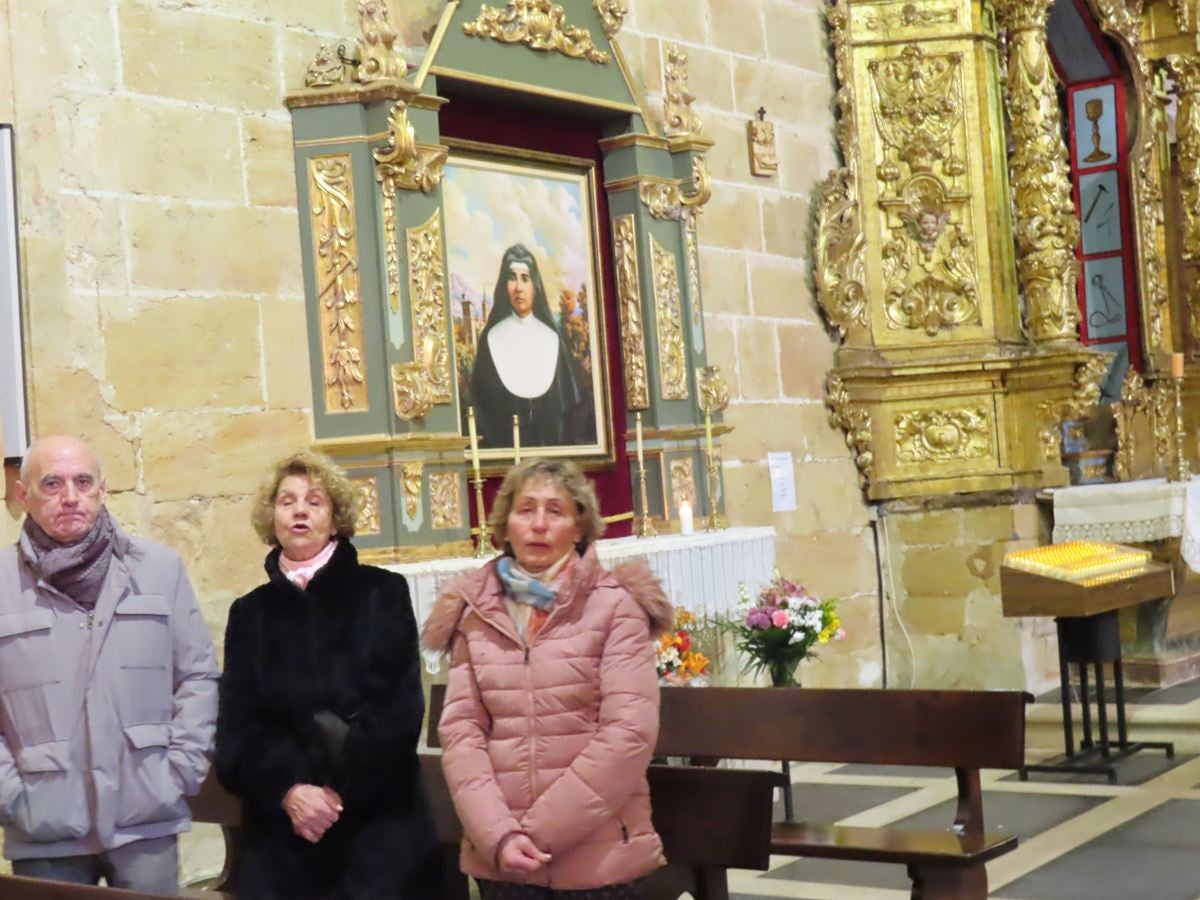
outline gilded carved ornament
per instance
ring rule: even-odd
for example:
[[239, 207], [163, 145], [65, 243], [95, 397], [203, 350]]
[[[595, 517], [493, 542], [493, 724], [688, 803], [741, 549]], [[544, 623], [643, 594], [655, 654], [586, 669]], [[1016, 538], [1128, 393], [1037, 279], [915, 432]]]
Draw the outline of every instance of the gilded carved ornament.
[[1107, 354], [1095, 353], [1076, 366], [1074, 371], [1072, 397], [1068, 400], [1045, 401], [1038, 406], [1044, 424], [1038, 435], [1046, 462], [1058, 462], [1061, 457], [1061, 422], [1084, 418], [1094, 410], [1099, 400], [1102, 382], [1108, 371], [1111, 361]]
[[1154, 446], [1152, 471], [1157, 472], [1165, 471], [1172, 457], [1172, 423], [1174, 412], [1174, 397], [1173, 382], [1164, 378], [1149, 386], [1131, 366], [1127, 371], [1122, 387], [1120, 402], [1112, 406], [1117, 436], [1117, 451], [1114, 466], [1114, 474], [1118, 480], [1125, 481], [1146, 474], [1134, 471], [1139, 452], [1135, 423], [1138, 416], [1147, 417]]
[[678, 507], [681, 501], [686, 499], [693, 510], [697, 510], [697, 502], [694, 473], [694, 465], [692, 457], [671, 460], [669, 468], [671, 484], [671, 499], [674, 506]]
[[[424, 418], [431, 410], [434, 402], [426, 366], [422, 362], [396, 363], [391, 368], [391, 373], [393, 404], [396, 415], [401, 419], [407, 421]], [[426, 357], [431, 356], [432, 351], [428, 350]]]
[[819, 187], [817, 199], [816, 257], [814, 277], [818, 301], [828, 322], [842, 339], [852, 327], [867, 328], [867, 315], [866, 268], [865, 260], [866, 240], [861, 226], [858, 203], [853, 193], [853, 175], [847, 168], [834, 171]]
[[894, 435], [897, 461], [907, 463], [963, 461], [991, 456], [994, 442], [992, 420], [985, 406], [946, 410], [930, 409], [909, 411], [898, 414], [894, 421]]
[[[556, 52], [570, 58], [586, 59], [599, 64], [607, 64], [611, 55], [595, 46], [589, 31], [583, 27], [566, 25], [564, 8], [550, 0], [510, 0], [503, 10], [484, 5], [476, 21], [464, 24], [463, 29], [465, 34], [508, 44], [522, 44], [534, 50]], [[600, 13], [600, 4], [597, 0], [596, 8]], [[608, 22], [601, 11], [602, 20]]]
[[897, 11], [869, 13], [863, 20], [864, 26], [872, 32], [879, 32], [888, 37], [894, 31], [906, 28], [929, 28], [936, 25], [947, 26], [956, 24], [958, 15], [956, 7], [931, 8], [919, 6], [914, 2], [908, 2]]
[[461, 492], [459, 475], [454, 472], [433, 472], [429, 477], [432, 513], [432, 528], [436, 530], [458, 528], [462, 519]]
[[378, 484], [376, 477], [351, 478], [356, 512], [355, 531], [357, 535], [372, 535], [381, 533], [380, 510]]
[[414, 347], [422, 348], [431, 397], [434, 403], [442, 404], [452, 402], [452, 364], [448, 339], [442, 233], [439, 210], [435, 210], [425, 224], [407, 230], [407, 245], [409, 280], [409, 295], [413, 328]]
[[338, 56], [336, 51], [331, 45], [322, 45], [307, 68], [305, 76], [305, 86], [312, 88], [327, 87], [342, 84], [345, 80], [345, 65]]
[[357, 242], [351, 162], [349, 154], [310, 157], [308, 161], [311, 230], [314, 243], [322, 354], [325, 361], [324, 386], [325, 413], [339, 413], [356, 409], [367, 410], [367, 381], [363, 371], [364, 341], [355, 310], [360, 308]]
[[649, 409], [650, 403], [638, 264], [636, 222], [633, 214], [615, 218], [613, 225], [613, 252], [627, 409], [634, 410]]
[[685, 246], [689, 296], [692, 324], [698, 332], [702, 327], [703, 312], [702, 312], [699, 267], [698, 240], [698, 210], [689, 210], [685, 218]]
[[720, 366], [710, 365], [696, 369], [698, 393], [699, 391], [698, 405], [702, 412], [711, 415], [724, 411], [728, 406], [731, 398], [728, 386], [720, 372]]
[[760, 108], [760, 118], [750, 120], [747, 125], [750, 156], [750, 171], [753, 176], [770, 177], [776, 173], [779, 167], [774, 124], [765, 120], [765, 110]]
[[357, 80], [362, 83], [369, 83], [380, 80], [403, 80], [407, 74], [407, 64], [394, 47], [399, 34], [391, 24], [387, 6], [384, 0], [363, 0], [358, 6], [361, 34], [359, 45], [360, 64], [357, 69]]
[[417, 190], [427, 194], [435, 190], [442, 180], [448, 152], [446, 147], [417, 144], [415, 137], [415, 130], [408, 120], [406, 104], [402, 101], [396, 101], [389, 116], [389, 139], [386, 145], [375, 150], [373, 155], [376, 162], [376, 177], [383, 187], [386, 197], [389, 193], [394, 198], [396, 189]]
[[868, 66], [872, 81], [873, 111], [881, 152], [877, 174], [881, 184], [880, 206], [887, 231], [881, 254], [888, 328], [922, 330], [931, 337], [946, 329], [980, 323], [973, 243], [969, 235], [969, 194], [953, 186], [966, 172], [963, 143], [962, 57], [960, 53], [930, 54], [911, 44], [892, 57], [873, 59]]
[[605, 34], [611, 39], [619, 32], [623, 24], [624, 18], [628, 14], [628, 9], [624, 0], [593, 0], [594, 8], [601, 19], [602, 27]]
[[681, 298], [676, 257], [651, 236], [652, 264], [658, 346], [660, 393], [664, 400], [686, 400], [689, 395], [687, 375], [687, 355], [684, 336]]
[[859, 470], [860, 485], [865, 488], [869, 482], [873, 461], [873, 442], [871, 416], [868, 410], [853, 402], [840, 377], [830, 374], [827, 378], [827, 395], [826, 404], [830, 408], [829, 421], [831, 426], [846, 431], [846, 445], [854, 452], [856, 465]]
[[665, 84], [664, 112], [665, 116], [665, 133], [669, 136], [692, 136], [702, 134], [702, 122], [692, 108], [692, 103], [696, 100], [695, 95], [691, 93], [688, 82], [688, 56], [682, 46], [672, 42], [667, 49], [667, 63], [664, 74]]
[[1076, 292], [1078, 268], [1075, 251], [1079, 236], [1079, 226], [1072, 200], [1060, 108], [1046, 42], [1046, 18], [1050, 0], [998, 0], [995, 10], [1008, 31], [1007, 88], [1011, 140], [1010, 181], [1015, 206], [1019, 280], [1025, 296], [1029, 337], [1035, 341], [1074, 341], [1079, 320]]
[[409, 520], [415, 519], [418, 515], [420, 508], [423, 462], [404, 462], [401, 467], [401, 482], [406, 514]]
[[704, 157], [697, 155], [692, 161], [692, 179], [687, 185], [681, 185], [671, 181], [644, 181], [639, 188], [639, 198], [652, 217], [659, 220], [677, 220], [691, 212], [696, 212], [712, 198], [711, 177]]
[[1178, 162], [1182, 187], [1182, 238], [1184, 259], [1191, 261], [1200, 259], [1200, 186], [1200, 100], [1197, 96], [1200, 91], [1200, 60], [1186, 57], [1174, 56], [1168, 60], [1175, 77], [1178, 103], [1175, 126]]

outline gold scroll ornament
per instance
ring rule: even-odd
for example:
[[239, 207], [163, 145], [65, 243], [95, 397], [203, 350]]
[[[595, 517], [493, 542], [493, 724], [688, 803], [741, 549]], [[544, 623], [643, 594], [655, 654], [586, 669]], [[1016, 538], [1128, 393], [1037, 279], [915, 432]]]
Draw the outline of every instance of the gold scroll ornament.
[[676, 257], [651, 236], [652, 262], [658, 346], [660, 390], [663, 399], [671, 400], [687, 399], [689, 395], [681, 299]]
[[322, 356], [325, 361], [323, 406], [327, 414], [368, 410], [367, 380], [363, 370], [364, 341], [358, 317], [361, 306], [359, 292], [358, 256], [351, 160], [348, 154], [309, 157], [308, 161], [310, 220], [315, 252]]
[[351, 484], [353, 488], [357, 514], [356, 518], [355, 531], [357, 535], [375, 535], [381, 533], [378, 484], [376, 477], [351, 478]]
[[368, 83], [380, 80], [403, 80], [407, 73], [407, 64], [394, 47], [399, 34], [391, 24], [387, 6], [384, 0], [363, 0], [358, 6], [361, 36], [359, 44], [360, 62], [357, 71], [358, 82]]
[[645, 410], [650, 404], [638, 265], [636, 224], [634, 215], [630, 214], [615, 219], [613, 225], [613, 245], [626, 400], [627, 407], [632, 410]]
[[444, 266], [440, 211], [436, 210], [423, 225], [407, 230], [407, 245], [411, 310], [414, 346], [427, 349], [426, 370], [430, 385], [430, 393], [434, 403], [443, 404], [452, 402], [451, 369], [451, 358], [447, 333]]
[[854, 452], [856, 465], [859, 470], [860, 485], [865, 488], [869, 480], [873, 463], [873, 444], [872, 423], [870, 413], [864, 408], [851, 400], [842, 380], [839, 376], [831, 375], [827, 377], [827, 405], [830, 409], [829, 420], [831, 427], [845, 431], [846, 445]]
[[604, 33], [611, 39], [618, 33], [628, 12], [628, 8], [624, 0], [593, 0], [593, 6], [600, 17]]
[[401, 465], [401, 481], [407, 518], [411, 520], [416, 518], [420, 510], [421, 491], [423, 467], [423, 462], [406, 462]]
[[666, 135], [674, 137], [696, 136], [702, 133], [702, 122], [692, 108], [696, 96], [689, 90], [688, 57], [682, 46], [672, 42], [668, 47], [667, 63], [664, 75], [665, 81], [664, 114]]
[[455, 528], [459, 527], [462, 521], [460, 479], [456, 472], [436, 472], [429, 475], [432, 512], [432, 529], [437, 530]]
[[595, 45], [589, 31], [583, 27], [566, 25], [564, 7], [549, 0], [510, 0], [504, 9], [483, 5], [478, 18], [473, 22], [464, 23], [463, 30], [469, 36], [488, 38], [506, 44], [522, 44], [534, 50], [556, 52], [569, 58], [586, 59], [599, 64], [607, 64], [611, 56]]

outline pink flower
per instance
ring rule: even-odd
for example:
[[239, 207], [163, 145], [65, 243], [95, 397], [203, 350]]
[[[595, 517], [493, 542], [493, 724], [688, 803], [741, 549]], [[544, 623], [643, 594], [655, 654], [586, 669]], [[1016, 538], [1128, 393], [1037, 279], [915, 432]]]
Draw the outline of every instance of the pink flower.
[[775, 627], [782, 628], [787, 628], [790, 622], [790, 616], [786, 610], [778, 609], [771, 616], [772, 623]]

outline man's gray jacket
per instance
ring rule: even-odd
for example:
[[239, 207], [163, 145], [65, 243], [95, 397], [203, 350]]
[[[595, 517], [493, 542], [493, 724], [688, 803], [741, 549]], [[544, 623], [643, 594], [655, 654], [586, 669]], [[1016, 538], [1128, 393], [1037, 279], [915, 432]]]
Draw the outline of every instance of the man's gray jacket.
[[176, 834], [191, 827], [186, 797], [197, 792], [208, 771], [215, 725], [218, 671], [212, 642], [179, 555], [159, 543], [128, 537], [117, 527], [114, 553], [94, 611], [89, 612], [34, 576], [15, 546], [0, 549], [0, 823], [5, 829], [5, 856], [11, 859], [92, 854], [138, 840]]

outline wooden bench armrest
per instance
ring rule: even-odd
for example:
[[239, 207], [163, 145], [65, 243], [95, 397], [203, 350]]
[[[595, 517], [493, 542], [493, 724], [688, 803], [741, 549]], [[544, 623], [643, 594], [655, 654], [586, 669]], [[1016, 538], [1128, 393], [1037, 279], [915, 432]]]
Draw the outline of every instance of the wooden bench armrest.
[[779, 855], [900, 863], [907, 864], [976, 865], [986, 862], [1015, 848], [1018, 840], [1014, 834], [961, 834], [950, 831], [907, 830], [902, 828], [871, 828], [783, 822], [774, 824], [771, 837], [771, 853]]
[[[164, 895], [147, 893], [120, 889], [10, 876], [0, 876], [0, 900], [170, 900]], [[184, 888], [179, 891], [178, 897], [188, 900], [236, 900], [234, 894], [212, 891]]]

